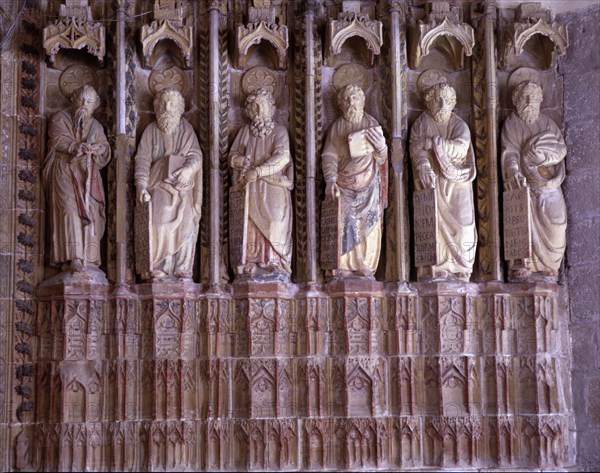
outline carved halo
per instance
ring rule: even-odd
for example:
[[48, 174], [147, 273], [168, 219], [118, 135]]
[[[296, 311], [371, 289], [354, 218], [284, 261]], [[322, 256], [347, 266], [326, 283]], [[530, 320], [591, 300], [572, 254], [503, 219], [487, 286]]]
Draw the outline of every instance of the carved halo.
[[156, 95], [158, 92], [166, 87], [170, 87], [176, 89], [183, 95], [186, 88], [186, 78], [184, 72], [178, 67], [175, 66], [167, 69], [155, 70], [150, 74], [148, 81], [149, 87], [153, 95]]
[[510, 76], [508, 83], [510, 92], [520, 83], [524, 81], [531, 81], [535, 82], [541, 86], [540, 75], [538, 71], [532, 68], [528, 67], [521, 67], [513, 72]]
[[89, 67], [82, 65], [71, 65], [60, 74], [59, 82], [59, 86], [62, 94], [69, 100], [74, 90], [84, 85], [90, 85], [97, 90], [98, 84], [98, 79], [95, 71]]
[[417, 81], [417, 89], [422, 97], [427, 91], [427, 90], [435, 85], [442, 83], [450, 83], [447, 73], [441, 70], [437, 69], [429, 69], [420, 74]]
[[249, 95], [259, 88], [267, 90], [272, 94], [274, 99], [277, 100], [281, 92], [280, 84], [278, 78], [269, 68], [263, 67], [254, 67], [245, 73], [242, 80], [242, 89], [245, 95]]
[[364, 91], [366, 91], [370, 84], [370, 78], [368, 72], [363, 66], [356, 64], [345, 64], [338, 68], [333, 75], [333, 86], [336, 92], [350, 84], [358, 86]]

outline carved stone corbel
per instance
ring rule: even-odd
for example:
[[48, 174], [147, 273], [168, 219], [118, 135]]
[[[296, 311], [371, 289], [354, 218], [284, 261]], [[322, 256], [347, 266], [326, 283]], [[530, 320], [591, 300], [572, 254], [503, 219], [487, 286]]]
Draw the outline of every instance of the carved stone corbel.
[[171, 40], [180, 48], [187, 68], [193, 67], [193, 34], [192, 27], [184, 24], [184, 18], [185, 6], [184, 2], [173, 0], [155, 0], [154, 9], [154, 21], [148, 25], [142, 25], [141, 36], [143, 59], [143, 64], [145, 68], [152, 68], [152, 56], [155, 46], [161, 41], [166, 39]]
[[[462, 21], [462, 11], [459, 6], [451, 7], [448, 2], [428, 2], [427, 7], [427, 21], [419, 20], [411, 32], [412, 40], [412, 45], [410, 53], [410, 60], [412, 69], [418, 69], [422, 58], [430, 53], [432, 49], [438, 49], [449, 58], [456, 69], [462, 69], [464, 64], [464, 56], [471, 56], [474, 43], [474, 31], [472, 27]], [[446, 38], [446, 43], [439, 42], [440, 38]]]
[[374, 55], [379, 55], [383, 43], [382, 22], [370, 19], [369, 15], [357, 12], [341, 12], [337, 20], [330, 20], [328, 26], [328, 38], [329, 44], [327, 49], [328, 61], [331, 65], [333, 57], [341, 52], [342, 45], [350, 38], [356, 36], [360, 37], [365, 40], [367, 48], [371, 51], [371, 63], [373, 60]]
[[52, 64], [56, 64], [57, 54], [61, 48], [72, 49], [80, 49], [87, 48], [88, 52], [96, 57], [102, 63], [105, 53], [105, 27], [99, 22], [94, 22], [91, 13], [87, 0], [66, 0], [66, 4], [61, 5], [58, 20], [44, 28], [43, 35], [43, 46]]
[[541, 3], [527, 3], [519, 5], [517, 12], [517, 21], [510, 28], [506, 37], [503, 59], [503, 66], [507, 67], [512, 56], [517, 56], [523, 53], [526, 43], [535, 36], [540, 35], [547, 37], [551, 43], [546, 42], [542, 43], [543, 62], [550, 68], [553, 63], [552, 51], [557, 51], [559, 55], [564, 55], [569, 44], [568, 38], [568, 34], [566, 25], [551, 21], [551, 15], [549, 10], [542, 9]]

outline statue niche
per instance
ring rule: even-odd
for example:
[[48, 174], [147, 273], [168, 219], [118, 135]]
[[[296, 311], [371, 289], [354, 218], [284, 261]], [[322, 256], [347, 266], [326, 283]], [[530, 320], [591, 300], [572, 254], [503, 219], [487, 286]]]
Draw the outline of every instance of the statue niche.
[[274, 123], [275, 101], [271, 92], [262, 88], [258, 88], [249, 94], [246, 100], [246, 114], [251, 121], [239, 131], [229, 153], [229, 163], [232, 170], [232, 187], [230, 193], [230, 240], [232, 265], [236, 275], [254, 278], [278, 279], [289, 282], [291, 271], [292, 243], [292, 208], [291, 191], [293, 187], [293, 170], [289, 145], [288, 133], [285, 127]]
[[135, 158], [135, 178], [137, 193], [136, 220], [136, 259], [138, 271], [144, 279], [160, 280], [170, 278], [191, 280], [192, 276], [195, 250], [202, 205], [202, 155], [196, 134], [190, 123], [182, 116], [185, 109], [185, 102], [180, 92], [171, 88], [164, 88], [157, 93], [154, 102], [156, 120], [146, 127], [139, 144]]
[[388, 151], [383, 132], [376, 119], [364, 112], [365, 96], [361, 88], [350, 83], [338, 91], [337, 100], [342, 116], [335, 121], [329, 131], [322, 155], [322, 166], [326, 184], [325, 199], [322, 209], [322, 233], [323, 237], [321, 258], [322, 266], [335, 277], [348, 277], [353, 276], [373, 278], [379, 261], [381, 246], [383, 211], [387, 206], [387, 157]]
[[564, 160], [567, 150], [561, 131], [555, 122], [540, 111], [544, 91], [535, 80], [522, 80], [512, 87], [512, 99], [515, 109], [504, 123], [501, 138], [502, 153], [501, 157], [504, 186], [504, 201], [505, 257], [509, 262], [509, 280], [539, 280], [556, 281], [566, 245], [567, 212], [561, 185], [566, 176]]

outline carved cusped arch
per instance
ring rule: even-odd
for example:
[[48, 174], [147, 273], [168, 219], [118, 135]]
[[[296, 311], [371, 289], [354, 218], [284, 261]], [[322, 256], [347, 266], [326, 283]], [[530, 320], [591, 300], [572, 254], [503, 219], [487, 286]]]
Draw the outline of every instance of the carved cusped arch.
[[352, 37], [360, 37], [365, 41], [367, 49], [371, 51], [372, 56], [381, 54], [380, 53], [383, 42], [382, 21], [372, 20], [366, 15], [352, 14], [343, 17], [337, 20], [331, 20], [329, 23], [328, 37], [330, 42], [328, 50], [330, 54], [330, 62], [334, 56], [340, 53], [345, 42]]
[[104, 59], [105, 51], [105, 29], [100, 22], [94, 23], [80, 18], [72, 17], [66, 17], [58, 20], [53, 24], [47, 26], [43, 32], [43, 45], [46, 53], [50, 58], [51, 63], [57, 65], [57, 56], [60, 49], [70, 49], [81, 50], [85, 48], [102, 63]]
[[448, 48], [444, 52], [449, 58], [456, 69], [462, 69], [464, 64], [464, 56], [471, 56], [474, 44], [474, 31], [472, 27], [465, 23], [455, 23], [446, 18], [438, 25], [424, 23], [420, 23], [417, 28], [417, 38], [415, 39], [412, 57], [412, 67], [418, 70], [422, 58], [430, 53], [433, 48], [442, 49], [438, 47], [440, 39], [446, 38], [452, 46], [459, 45], [458, 49], [454, 47]]
[[163, 40], [171, 40], [180, 48], [185, 62], [185, 67], [189, 68], [193, 67], [192, 53], [193, 45], [193, 34], [191, 26], [182, 25], [177, 21], [167, 20], [153, 21], [151, 24], [142, 26], [141, 37], [143, 58], [144, 68], [152, 68], [152, 56], [155, 48], [158, 43]]
[[287, 52], [289, 45], [287, 26], [262, 21], [257, 23], [251, 23], [247, 25], [238, 25], [237, 32], [237, 59], [238, 67], [242, 67], [250, 50], [251, 46], [257, 45], [264, 40], [273, 46], [277, 54], [277, 62], [276, 67], [283, 70], [287, 67]]
[[541, 61], [547, 68], [551, 67], [553, 63], [552, 56], [552, 51], [557, 51], [558, 55], [564, 55], [569, 45], [567, 27], [564, 25], [556, 23], [549, 24], [543, 19], [539, 19], [534, 23], [531, 21], [515, 24], [513, 34], [510, 36], [505, 48], [504, 62], [507, 66], [512, 55], [519, 56], [524, 52], [527, 43], [538, 35], [547, 38], [550, 43], [550, 47], [543, 48]]

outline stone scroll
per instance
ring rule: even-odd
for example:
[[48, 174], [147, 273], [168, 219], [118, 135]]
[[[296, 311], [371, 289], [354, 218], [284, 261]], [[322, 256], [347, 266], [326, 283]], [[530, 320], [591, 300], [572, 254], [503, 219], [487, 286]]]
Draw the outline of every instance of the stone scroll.
[[414, 230], [415, 252], [415, 267], [432, 266], [438, 264], [438, 238], [437, 240], [438, 213], [436, 193], [434, 188], [419, 190], [415, 191], [413, 195], [414, 211]]
[[504, 232], [504, 254], [506, 260], [513, 260], [531, 258], [532, 254], [531, 215], [530, 209], [531, 205], [529, 187], [526, 186], [518, 189], [504, 191], [503, 196]]
[[152, 202], [137, 203], [134, 212], [135, 236], [135, 261], [138, 274], [150, 274], [153, 270], [152, 253]]
[[230, 253], [231, 263], [234, 268], [245, 265], [246, 261], [248, 218], [249, 194], [247, 185], [233, 186], [230, 190], [229, 200], [230, 218]]
[[334, 199], [326, 198], [322, 205], [321, 214], [321, 264], [324, 269], [329, 270], [333, 270], [339, 267], [339, 260], [341, 252], [340, 237], [340, 203], [339, 199]]

